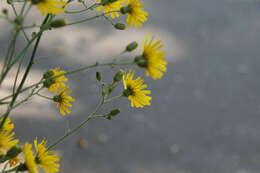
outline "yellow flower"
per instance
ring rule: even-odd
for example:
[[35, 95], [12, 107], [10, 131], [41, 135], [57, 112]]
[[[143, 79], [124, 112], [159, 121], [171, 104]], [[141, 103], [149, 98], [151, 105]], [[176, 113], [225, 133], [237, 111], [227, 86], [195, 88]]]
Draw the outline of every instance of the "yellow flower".
[[26, 142], [23, 147], [23, 151], [25, 162], [26, 167], [29, 173], [39, 173], [38, 168], [37, 170], [37, 165], [36, 163], [34, 154], [32, 150], [32, 145]]
[[153, 98], [149, 96], [147, 96], [147, 94], [151, 94], [151, 91], [149, 90], [143, 90], [147, 88], [147, 86], [141, 78], [139, 77], [135, 79], [133, 79], [134, 77], [134, 72], [132, 71], [129, 72], [124, 74], [123, 78], [124, 90], [123, 95], [127, 97], [130, 101], [131, 102], [131, 106], [134, 107], [141, 108], [148, 105], [151, 105], [150, 100]]
[[46, 149], [47, 141], [43, 140], [38, 145], [37, 139], [34, 140], [34, 145], [36, 153], [36, 163], [39, 164], [40, 167], [44, 169], [45, 173], [55, 173], [59, 171], [59, 167], [60, 165], [56, 162], [59, 162], [60, 158], [56, 155], [55, 155], [54, 151], [49, 151]]
[[19, 163], [20, 163], [20, 158], [18, 157], [17, 157], [10, 159], [8, 162], [10, 167], [14, 167], [15, 166]]
[[56, 107], [61, 111], [59, 112], [63, 115], [69, 114], [71, 112], [69, 108], [70, 107], [72, 107], [71, 102], [75, 102], [75, 99], [70, 96], [67, 95], [71, 93], [71, 92], [67, 87], [63, 88], [65, 87], [60, 87], [59, 89], [58, 87], [56, 93], [57, 95], [53, 97], [54, 102], [56, 102]]
[[162, 40], [154, 41], [154, 37], [151, 38], [151, 40], [149, 40], [149, 36], [147, 35], [145, 40], [143, 44], [143, 53], [142, 55], [135, 58], [135, 61], [137, 65], [141, 67], [146, 69], [146, 74], [147, 76], [151, 76], [154, 80], [159, 79], [163, 76], [163, 71], [164, 73], [167, 69], [167, 62], [164, 60], [165, 54], [164, 52], [160, 50], [163, 47]]
[[127, 14], [127, 22], [129, 27], [132, 26], [138, 27], [137, 28], [142, 26], [142, 22], [143, 23], [148, 20], [147, 15], [148, 17], [148, 12], [146, 12], [141, 8], [144, 7], [144, 4], [139, 1], [141, 0], [127, 0], [127, 5], [120, 10], [122, 14]]
[[[98, 7], [95, 9], [98, 11], [104, 10], [102, 11], [106, 14], [107, 12], [113, 19], [120, 16], [120, 13], [119, 13], [121, 6], [122, 8], [122, 2], [123, 4], [124, 0], [116, 0], [113, 2], [113, 0], [112, 1], [112, 2], [109, 2], [109, 0], [105, 0], [107, 2], [104, 2], [104, 0], [97, 0], [99, 3], [104, 3], [102, 4]], [[119, 12], [114, 12], [114, 11], [118, 11]]]
[[[14, 125], [15, 124], [11, 123], [11, 119], [9, 118], [7, 118], [3, 126], [2, 131], [9, 131], [13, 130], [14, 126]], [[0, 120], [0, 124], [2, 122], [3, 118], [1, 118]]]
[[48, 88], [48, 90], [55, 93], [61, 88], [66, 88], [65, 84], [62, 82], [67, 82], [68, 80], [68, 78], [67, 78], [63, 75], [67, 73], [66, 72], [62, 70], [60, 70], [61, 68], [59, 67], [55, 67], [57, 68], [51, 69], [46, 73], [44, 74], [44, 78], [46, 78], [45, 83], [44, 81], [44, 86]]
[[32, 4], [36, 5], [39, 10], [40, 10], [43, 15], [51, 14], [56, 15], [61, 13], [65, 11], [64, 10], [63, 6], [64, 6], [68, 3], [57, 0], [31, 0]]
[[20, 140], [14, 139], [14, 137], [15, 133], [10, 131], [0, 131], [0, 155], [5, 153], [7, 150], [16, 145], [19, 141]]

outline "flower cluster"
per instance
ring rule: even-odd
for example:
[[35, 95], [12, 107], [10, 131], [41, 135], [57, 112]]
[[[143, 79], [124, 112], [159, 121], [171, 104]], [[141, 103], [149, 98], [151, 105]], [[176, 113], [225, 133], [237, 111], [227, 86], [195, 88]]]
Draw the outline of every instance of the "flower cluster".
[[[0, 131], [0, 164], [3, 163], [8, 162], [9, 167], [14, 169], [18, 172], [28, 171], [30, 173], [39, 173], [39, 168], [43, 169], [45, 173], [57, 173], [59, 170], [59, 164], [60, 158], [56, 155], [54, 151], [49, 151], [46, 146], [48, 141], [42, 140], [39, 144], [37, 139], [34, 140], [34, 152], [31, 144], [27, 142], [23, 146], [18, 146], [19, 140], [14, 138], [15, 133], [13, 132], [14, 126], [9, 117], [5, 122], [3, 127]], [[1, 119], [0, 122], [4, 120]]]
[[61, 111], [59, 112], [63, 115], [69, 114], [72, 111], [68, 108], [72, 107], [71, 102], [75, 102], [75, 99], [68, 95], [72, 92], [68, 89], [70, 88], [64, 83], [68, 81], [68, 78], [65, 77], [66, 72], [62, 70], [59, 70], [62, 68], [58, 67], [57, 68], [51, 69], [43, 75], [44, 80], [43, 85], [44, 83], [44, 87], [48, 88], [48, 89], [51, 93], [55, 94], [52, 99], [56, 104], [56, 107]]

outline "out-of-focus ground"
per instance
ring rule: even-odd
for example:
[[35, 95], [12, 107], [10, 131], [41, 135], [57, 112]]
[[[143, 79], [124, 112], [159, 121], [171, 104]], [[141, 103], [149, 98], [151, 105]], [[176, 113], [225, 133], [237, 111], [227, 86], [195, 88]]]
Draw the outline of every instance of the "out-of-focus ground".
[[[61, 66], [68, 69], [77, 67], [83, 63], [92, 63], [101, 58], [111, 56], [122, 50], [125, 44], [136, 39], [140, 39], [146, 32], [155, 34], [157, 38], [165, 40], [167, 55], [169, 62], [168, 71], [163, 79], [156, 81], [145, 78], [153, 92], [153, 105], [144, 109], [131, 109], [127, 100], [121, 100], [112, 104], [113, 107], [121, 107], [122, 114], [111, 121], [99, 120], [94, 120], [76, 135], [71, 137], [56, 148], [62, 156], [62, 173], [211, 173], [260, 173], [260, 78], [260, 48], [260, 1], [254, 0], [220, 0], [216, 1], [206, 0], [161, 0], [146, 0], [146, 10], [151, 12], [150, 20], [141, 31], [136, 30], [123, 32], [114, 30], [103, 20], [98, 20], [91, 23], [63, 29], [57, 32], [51, 31], [44, 37], [40, 48], [39, 61], [35, 68], [33, 79], [36, 80], [48, 67]], [[64, 133], [68, 125], [72, 126], [82, 121], [87, 114], [93, 110], [98, 101], [96, 94], [98, 90], [95, 81], [95, 70], [72, 76], [70, 84], [74, 92], [73, 96], [78, 99], [72, 114], [68, 119], [60, 118], [54, 106], [43, 100], [32, 100], [26, 107], [16, 111], [14, 118], [16, 125], [17, 136], [25, 140], [33, 140], [36, 135], [40, 138], [45, 137], [51, 142]], [[0, 22], [0, 55], [2, 55], [7, 41], [6, 34], [7, 27]], [[83, 144], [83, 148], [78, 146], [78, 140]], [[99, 69], [107, 74], [109, 70]], [[10, 84], [5, 84], [6, 91]]]

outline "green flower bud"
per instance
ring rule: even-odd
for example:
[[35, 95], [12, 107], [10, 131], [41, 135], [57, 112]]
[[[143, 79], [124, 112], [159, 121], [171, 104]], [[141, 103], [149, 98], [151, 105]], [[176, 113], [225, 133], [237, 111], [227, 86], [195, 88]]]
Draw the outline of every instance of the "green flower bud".
[[66, 22], [64, 19], [57, 19], [53, 21], [50, 23], [50, 26], [53, 28], [58, 28], [66, 26], [67, 23]]
[[131, 13], [132, 11], [132, 7], [131, 6], [127, 6], [125, 7], [121, 7], [120, 12], [123, 14]]
[[96, 79], [99, 81], [101, 81], [102, 77], [100, 72], [96, 72]]
[[122, 23], [118, 23], [114, 24], [114, 27], [119, 30], [125, 30], [126, 29], [126, 25]]
[[9, 4], [12, 4], [12, 0], [7, 0], [8, 5]]
[[16, 157], [17, 156], [22, 152], [21, 148], [20, 148], [16, 146], [15, 146], [10, 149], [8, 151], [5, 157], [6, 157], [6, 160], [9, 160]]
[[115, 109], [111, 110], [109, 115], [114, 116], [118, 115], [120, 112], [120, 110], [118, 109]]
[[8, 15], [8, 9], [4, 8], [3, 10], [2, 8], [2, 12], [4, 15]]
[[113, 81], [116, 82], [120, 82], [122, 79], [124, 74], [125, 73], [121, 70], [117, 72], [114, 77]]
[[148, 64], [147, 59], [143, 56], [137, 56], [134, 61], [134, 62], [140, 67], [146, 68]]
[[127, 45], [126, 50], [127, 52], [131, 52], [137, 48], [138, 47], [138, 43], [135, 41]]

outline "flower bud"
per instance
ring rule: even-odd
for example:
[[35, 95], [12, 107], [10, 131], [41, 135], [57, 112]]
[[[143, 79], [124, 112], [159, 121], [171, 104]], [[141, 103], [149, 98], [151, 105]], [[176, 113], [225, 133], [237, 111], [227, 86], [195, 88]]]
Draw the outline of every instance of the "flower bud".
[[118, 23], [114, 24], [114, 27], [119, 30], [125, 30], [126, 29], [126, 25], [122, 23]]
[[126, 50], [127, 52], [131, 52], [137, 48], [138, 47], [138, 43], [135, 41], [127, 45]]
[[58, 28], [66, 26], [67, 23], [66, 22], [64, 19], [57, 19], [53, 21], [50, 23], [50, 26], [53, 28]]
[[125, 73], [121, 70], [117, 72], [114, 77], [113, 81], [116, 82], [120, 82], [122, 79], [124, 74]]
[[118, 115], [120, 112], [120, 110], [118, 109], [115, 109], [111, 110], [109, 115], [114, 116]]
[[101, 81], [102, 77], [100, 72], [96, 72], [96, 79], [99, 81]]
[[4, 8], [3, 10], [2, 8], [2, 12], [4, 15], [8, 15], [8, 9]]
[[57, 95], [53, 97], [53, 101], [59, 103], [63, 100], [62, 99], [59, 95]]

